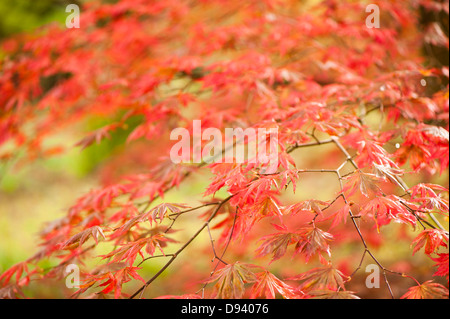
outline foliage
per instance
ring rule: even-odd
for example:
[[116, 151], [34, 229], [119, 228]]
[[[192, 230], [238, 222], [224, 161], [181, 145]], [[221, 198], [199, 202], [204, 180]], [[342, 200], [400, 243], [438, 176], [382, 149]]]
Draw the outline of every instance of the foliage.
[[[387, 273], [407, 281], [408, 289], [402, 292], [403, 298], [448, 298], [448, 288], [434, 280], [448, 280], [448, 230], [448, 183], [439, 178], [448, 174], [449, 137], [448, 66], [422, 55], [421, 47], [438, 46], [448, 50], [448, 36], [438, 22], [421, 30], [419, 11], [448, 12], [448, 1], [379, 1], [382, 28], [366, 28], [366, 3], [347, 1], [182, 1], [123, 0], [112, 3], [90, 2], [83, 6], [79, 30], [50, 25], [40, 32], [24, 34], [3, 41], [2, 49], [7, 55], [0, 64], [0, 160], [24, 163], [57, 155], [73, 147], [88, 149], [111, 138], [112, 134], [122, 131], [121, 152], [104, 172], [104, 185], [79, 197], [62, 218], [47, 225], [40, 235], [39, 250], [29, 258], [0, 274], [0, 298], [24, 297], [24, 287], [52, 281], [63, 286], [64, 268], [71, 263], [81, 267], [82, 283], [72, 297], [143, 297], [151, 293], [152, 283], [195, 245], [201, 233], [209, 233], [208, 249], [198, 250], [182, 263], [202, 264], [194, 272], [184, 272], [184, 282], [195, 280], [198, 289], [182, 285], [173, 272], [164, 280], [180, 286], [159, 298], [359, 298], [360, 290], [348, 289], [368, 260], [379, 266], [389, 295], [395, 298]], [[169, 137], [174, 128], [183, 127], [193, 132], [193, 119], [202, 120], [202, 128], [276, 128], [278, 133], [278, 171], [265, 175], [266, 163], [172, 163], [168, 154], [174, 143]], [[408, 273], [386, 267], [375, 251], [389, 236], [404, 240], [414, 258], [423, 252], [434, 265], [434, 277], [417, 280], [414, 265]], [[285, 194], [298, 189], [309, 173], [318, 179], [329, 176], [335, 185], [334, 196], [323, 200], [322, 189], [315, 189], [316, 198], [302, 198], [290, 203]], [[190, 178], [207, 173], [212, 177], [203, 193], [185, 203], [164, 201], [168, 192], [189, 187]], [[53, 143], [50, 138], [99, 116], [105, 124], [88, 133], [77, 132], [80, 141], [75, 146]], [[344, 268], [346, 258], [334, 253], [343, 247], [354, 247], [358, 255], [351, 259], [353, 271]], [[166, 261], [148, 280], [142, 278], [142, 268], [160, 258]], [[184, 218], [201, 224], [194, 230], [179, 221]], [[39, 267], [44, 259], [54, 262], [50, 270]], [[413, 239], [404, 234], [405, 228], [415, 234]], [[276, 264], [287, 265], [284, 273]], [[211, 257], [216, 266], [209, 270]], [[316, 155], [311, 149], [322, 149]]]

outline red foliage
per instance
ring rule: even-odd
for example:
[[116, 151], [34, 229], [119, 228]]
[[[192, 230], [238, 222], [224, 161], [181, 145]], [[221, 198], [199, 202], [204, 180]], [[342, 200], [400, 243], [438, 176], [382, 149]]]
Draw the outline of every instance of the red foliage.
[[[101, 117], [107, 124], [78, 138], [75, 148], [90, 148], [119, 132], [126, 134], [120, 159], [105, 172], [120, 170], [124, 175], [77, 199], [65, 217], [48, 225], [41, 235], [41, 248], [35, 255], [0, 274], [0, 297], [23, 297], [21, 289], [30, 283], [53, 279], [56, 271], [73, 262], [82, 268], [82, 284], [75, 295], [125, 297], [152, 293], [151, 284], [188, 248], [194, 247], [201, 233], [209, 232], [208, 248], [182, 261], [202, 265], [185, 279], [204, 277], [205, 297], [194, 291], [170, 290], [171, 283], [160, 298], [279, 298], [358, 298], [359, 291], [346, 290], [346, 285], [358, 279], [362, 262], [368, 260], [401, 277], [421, 275], [397, 273], [378, 261], [376, 247], [383, 246], [395, 222], [419, 232], [411, 243], [414, 257], [422, 249], [435, 265], [434, 275], [448, 279], [448, 233], [440, 223], [448, 222], [448, 186], [437, 177], [448, 174], [449, 137], [448, 66], [427, 64], [419, 47], [427, 44], [449, 49], [448, 37], [438, 24], [432, 24], [423, 33], [418, 26], [419, 5], [434, 11], [449, 10], [435, 1], [378, 1], [382, 14], [382, 28], [367, 28], [365, 5], [351, 1], [326, 1], [313, 5], [297, 1], [252, 0], [248, 1], [121, 0], [114, 3], [89, 2], [82, 10], [80, 29], [67, 29], [52, 24], [37, 33], [24, 34], [2, 43], [6, 56], [0, 64], [0, 160], [20, 159], [20, 164], [54, 155], [69, 145], [48, 145], [47, 139], [90, 118]], [[193, 133], [193, 119], [201, 120], [203, 131], [209, 128], [272, 128], [277, 130], [278, 165], [275, 173], [265, 175], [266, 163], [249, 161], [226, 163], [172, 163], [168, 151], [174, 143], [168, 136], [174, 128], [182, 127]], [[335, 182], [335, 197], [322, 200], [322, 189], [316, 189], [317, 198], [289, 201], [284, 197], [291, 185], [295, 192], [306, 174], [315, 174], [318, 180], [328, 174]], [[174, 188], [190, 188], [186, 178], [208, 172], [213, 176], [203, 193], [189, 203], [154, 203]], [[426, 278], [421, 285], [410, 287], [402, 298], [447, 298], [448, 289]], [[182, 215], [208, 207], [203, 215], [187, 214], [202, 225], [192, 234], [187, 227], [177, 240], [170, 237]], [[169, 258], [148, 282], [139, 274], [153, 257]], [[334, 252], [347, 244], [363, 255], [348, 259]], [[58, 261], [51, 272], [38, 267], [42, 260]], [[334, 266], [343, 262], [356, 271], [348, 276]], [[283, 268], [275, 268], [288, 258], [287, 249], [294, 244], [294, 252]], [[87, 262], [99, 256], [101, 267], [93, 270]], [[123, 284], [133, 280], [129, 293], [123, 293]], [[210, 232], [220, 230], [220, 239], [215, 243]], [[218, 265], [207, 271], [211, 257]], [[404, 180], [410, 177], [415, 185], [410, 188]], [[316, 154], [308, 149], [315, 147], [325, 150]], [[286, 280], [300, 281], [300, 285], [288, 284]], [[93, 255], [101, 245], [104, 253]], [[423, 82], [440, 84], [424, 87]]]

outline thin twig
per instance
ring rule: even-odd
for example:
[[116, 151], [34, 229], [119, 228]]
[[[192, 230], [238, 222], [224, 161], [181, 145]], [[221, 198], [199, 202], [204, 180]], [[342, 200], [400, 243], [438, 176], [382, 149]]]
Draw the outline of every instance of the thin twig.
[[181, 248], [176, 251], [168, 262], [151, 278], [142, 286], [134, 293], [131, 295], [130, 299], [132, 299], [138, 295], [141, 291], [141, 297], [142, 297], [144, 290], [156, 279], [168, 268], [182, 251], [204, 230], [208, 225], [210, 221], [214, 219], [221, 207], [233, 197], [233, 195], [230, 195], [219, 204], [209, 218], [197, 231]]

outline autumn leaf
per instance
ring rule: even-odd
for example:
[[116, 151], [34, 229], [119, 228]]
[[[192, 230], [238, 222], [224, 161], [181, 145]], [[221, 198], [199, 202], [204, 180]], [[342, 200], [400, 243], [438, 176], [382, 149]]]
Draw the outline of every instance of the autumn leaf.
[[128, 264], [128, 265], [132, 266], [138, 254], [144, 259], [145, 257], [141, 251], [145, 246], [145, 252], [151, 256], [153, 256], [155, 252], [156, 248], [158, 248], [164, 256], [164, 252], [162, 248], [166, 246], [168, 242], [176, 242], [176, 241], [165, 236], [165, 234], [157, 233], [144, 238], [142, 238], [136, 241], [124, 244], [119, 248], [105, 255], [100, 256], [104, 259], [114, 257], [109, 263], [114, 263], [119, 262], [125, 260]]
[[175, 214], [180, 212], [181, 210], [180, 208], [184, 209], [189, 208], [189, 206], [184, 204], [180, 204], [162, 203], [151, 209], [147, 214], [151, 214], [152, 221], [153, 220], [159, 220], [159, 222], [163, 222], [162, 221], [168, 212]]
[[431, 280], [429, 280], [420, 285], [411, 287], [407, 290], [409, 291], [402, 296], [401, 295], [401, 299], [446, 299], [449, 297], [449, 293], [448, 289], [440, 284], [435, 283]]
[[309, 296], [313, 299], [360, 299], [359, 297], [354, 294], [354, 292], [350, 291], [340, 290], [336, 291], [332, 290], [315, 290], [311, 292], [310, 291]]
[[118, 226], [110, 236], [110, 238], [116, 238], [122, 236], [128, 232], [134, 226], [147, 220], [152, 226], [153, 221], [158, 220], [160, 224], [168, 213], [173, 213], [175, 214], [181, 212], [181, 208], [188, 208], [189, 206], [182, 204], [167, 203], [163, 203], [154, 207], [146, 212], [140, 214], [129, 219], [119, 227]]
[[110, 132], [115, 130], [121, 124], [117, 123], [113, 123], [99, 129], [98, 129], [92, 133], [75, 144], [75, 146], [80, 146], [82, 150], [91, 145], [95, 142], [98, 144], [104, 139], [106, 138], [110, 138]]
[[416, 185], [409, 190], [411, 193], [411, 199], [412, 201], [420, 203], [419, 209], [428, 210], [435, 210], [440, 213], [445, 215], [448, 214], [449, 209], [449, 205], [448, 200], [443, 197], [441, 193], [448, 193], [448, 189], [439, 185], [431, 184], [427, 184], [421, 183]]
[[295, 293], [295, 289], [282, 281], [268, 271], [264, 271], [256, 275], [256, 283], [253, 285], [250, 298], [256, 298], [264, 295], [268, 299], [274, 299], [277, 291], [283, 298], [287, 299], [298, 298], [298, 294]]
[[327, 241], [331, 241], [334, 237], [332, 235], [318, 228], [314, 225], [315, 226], [306, 226], [297, 231], [296, 234], [300, 237], [295, 247], [295, 253], [303, 254], [307, 263], [313, 255], [319, 252], [326, 252], [330, 257], [331, 255], [330, 248]]
[[259, 240], [263, 241], [256, 251], [257, 252], [257, 256], [261, 257], [272, 253], [272, 258], [271, 262], [272, 262], [284, 256], [287, 250], [288, 245], [295, 243], [296, 234], [289, 232], [286, 226], [277, 226], [277, 229], [281, 230], [281, 232], [265, 236]]
[[448, 244], [449, 237], [447, 232], [439, 229], [426, 229], [421, 232], [414, 240], [411, 245], [414, 245], [413, 255], [423, 247], [425, 246], [425, 254], [429, 255], [435, 252], [440, 246], [447, 247], [445, 240]]
[[145, 283], [144, 279], [137, 273], [137, 270], [142, 269], [137, 267], [127, 267], [125, 263], [113, 263], [99, 266], [92, 274], [88, 274], [86, 278], [82, 280], [80, 287], [72, 296], [77, 296], [86, 291], [90, 288], [94, 288], [96, 284], [100, 287], [105, 287], [98, 293], [104, 294], [108, 294], [114, 290], [114, 298], [117, 299], [121, 297], [122, 285], [128, 282], [133, 278]]
[[386, 196], [380, 196], [373, 199], [364, 205], [360, 212], [360, 215], [368, 215], [372, 217], [375, 221], [379, 231], [380, 226], [387, 225], [393, 220], [400, 223], [407, 223], [415, 226], [417, 221], [416, 217], [408, 210], [406, 206], [402, 204], [402, 199], [394, 195], [390, 195]]
[[[36, 270], [30, 271], [29, 271], [27, 262], [21, 262], [14, 265], [8, 269], [0, 275], [0, 282], [2, 282], [2, 285], [5, 286], [7, 285], [12, 277], [15, 276], [16, 280], [16, 285], [20, 286], [28, 284], [30, 280], [30, 276], [34, 273], [36, 273]], [[25, 275], [22, 279], [22, 274], [26, 274]]]
[[242, 195], [241, 202], [245, 202], [249, 196], [253, 196], [257, 198], [259, 198], [261, 194], [267, 193], [271, 191], [273, 186], [276, 189], [278, 189], [278, 185], [275, 177], [271, 176], [266, 176], [264, 177], [258, 178], [257, 180], [253, 181], [245, 188], [241, 191]]
[[376, 178], [377, 177], [382, 178], [386, 178], [392, 182], [392, 183], [397, 184], [398, 182], [397, 178], [402, 176], [404, 173], [404, 171], [397, 167], [392, 167], [392, 165], [382, 164], [373, 163]]
[[350, 175], [343, 178], [343, 179], [349, 181], [345, 185], [343, 189], [343, 193], [348, 197], [352, 196], [359, 190], [360, 193], [366, 197], [369, 197], [369, 191], [370, 191], [376, 194], [379, 192], [379, 188], [377, 187], [377, 183], [381, 179], [374, 174], [364, 173], [360, 171], [356, 171], [356, 172]]
[[[448, 51], [448, 0], [380, 1], [383, 12], [383, 28], [368, 28], [363, 21], [366, 1], [244, 1], [143, 1], [113, 0], [82, 6], [82, 27], [70, 32], [52, 24], [21, 35], [0, 35], [0, 175], [14, 175], [14, 170], [64, 151], [70, 152], [70, 137], [77, 136], [77, 150], [87, 152], [89, 173], [98, 187], [79, 196], [60, 219], [50, 223], [36, 241], [37, 251], [29, 258], [2, 271], [0, 275], [0, 297], [19, 297], [22, 290], [32, 297], [68, 293], [61, 278], [67, 264], [74, 263], [82, 266], [83, 285], [80, 291], [96, 290], [84, 297], [123, 298], [122, 286], [140, 290], [132, 296], [171, 298], [199, 298], [191, 284], [215, 269], [201, 294], [221, 298], [356, 298], [364, 293], [364, 276], [355, 276], [351, 292], [343, 288], [348, 279], [331, 265], [331, 247], [340, 253], [332, 257], [342, 268], [359, 274], [366, 259], [386, 261], [411, 234], [408, 229], [423, 226], [415, 235], [409, 255], [397, 254], [400, 273], [420, 273], [424, 283], [406, 293], [417, 298], [443, 289], [424, 281], [441, 276], [448, 280], [448, 232], [432, 229], [448, 227], [448, 189], [449, 143], [449, 65], [435, 58]], [[22, 196], [38, 208], [40, 198], [19, 192], [1, 198], [2, 211], [15, 212], [9, 206]], [[50, 184], [43, 174], [29, 173], [22, 179], [44, 195]], [[133, 265], [138, 261], [147, 264], [152, 288], [125, 284], [134, 279], [144, 282]], [[385, 268], [394, 295], [407, 282]], [[279, 275], [299, 269], [298, 288]], [[259, 256], [275, 267], [271, 271], [250, 264]], [[176, 238], [183, 241], [170, 255], [173, 229], [184, 231]], [[161, 203], [166, 195], [177, 199], [183, 193], [188, 204]], [[57, 184], [69, 183], [75, 197], [79, 185], [64, 177]], [[8, 224], [4, 235], [17, 230], [15, 221]], [[427, 258], [410, 259], [423, 250]], [[175, 131], [183, 133], [177, 143], [173, 138]], [[436, 20], [418, 19], [421, 13]], [[321, 264], [305, 267], [315, 259]], [[206, 156], [192, 159], [192, 153]], [[85, 126], [95, 128], [80, 133]], [[277, 152], [266, 153], [274, 145]], [[33, 281], [32, 289], [23, 287]], [[2, 238], [7, 246], [11, 238]], [[420, 183], [412, 187], [407, 182]]]
[[279, 217], [281, 222], [281, 218], [283, 214], [283, 209], [279, 203], [277, 203], [277, 201], [270, 193], [265, 196], [261, 196], [253, 206], [253, 208], [257, 213], [258, 218], [260, 218], [268, 216], [272, 216], [274, 215]]
[[238, 261], [232, 264], [229, 264], [218, 270], [205, 282], [208, 283], [216, 282], [211, 298], [224, 299], [241, 299], [245, 292], [244, 284], [254, 282], [258, 279], [252, 270], [260, 267], [243, 263]]
[[335, 227], [343, 222], [346, 223], [347, 219], [349, 216], [351, 208], [351, 204], [347, 203], [343, 205], [344, 206], [332, 215], [333, 221], [330, 227], [330, 229], [334, 228]]
[[425, 32], [425, 41], [431, 44], [436, 46], [449, 47], [449, 38], [446, 36], [439, 23], [435, 22], [432, 22], [428, 27]]
[[98, 226], [93, 226], [73, 236], [68, 240], [62, 244], [60, 249], [73, 249], [77, 247], [82, 245], [89, 237], [92, 237], [95, 241], [97, 245], [99, 236], [103, 237], [103, 239], [106, 239], [102, 229]]
[[438, 257], [435, 258], [431, 257], [432, 260], [436, 262], [435, 266], [439, 267], [438, 268], [436, 272], [435, 271], [434, 276], [442, 276], [447, 278], [447, 283], [448, 285], [449, 275], [449, 254], [448, 252], [446, 253], [437, 253]]
[[312, 199], [308, 200], [294, 204], [290, 206], [286, 209], [288, 213], [293, 214], [293, 215], [305, 212], [313, 213], [319, 216], [322, 216], [323, 212], [322, 213], [322, 208], [319, 206], [328, 206], [328, 203], [324, 201]]
[[9, 284], [4, 287], [0, 288], [0, 299], [16, 299], [20, 298], [25, 299], [27, 298], [23, 292], [20, 286], [16, 284]]
[[308, 271], [294, 277], [288, 278], [286, 280], [294, 280], [303, 281], [297, 289], [297, 290], [305, 293], [309, 293], [310, 291], [323, 290], [327, 290], [336, 291], [337, 289], [341, 289], [345, 290], [344, 282], [348, 277], [343, 274], [342, 272], [335, 268], [331, 265], [312, 269]]

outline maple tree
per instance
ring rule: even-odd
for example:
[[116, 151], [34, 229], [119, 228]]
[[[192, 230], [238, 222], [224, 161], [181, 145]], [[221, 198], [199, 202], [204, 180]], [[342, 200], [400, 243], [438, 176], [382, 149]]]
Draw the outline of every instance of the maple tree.
[[[448, 1], [379, 1], [381, 28], [368, 28], [365, 23], [367, 3], [351, 1], [230, 0], [186, 1], [119, 0], [113, 3], [87, 2], [81, 9], [80, 29], [53, 25], [3, 41], [0, 74], [0, 160], [25, 163], [59, 154], [73, 147], [85, 149], [125, 133], [122, 152], [104, 167], [103, 186], [79, 197], [62, 218], [48, 224], [40, 234], [41, 241], [34, 255], [0, 273], [0, 298], [26, 297], [24, 287], [52, 282], [63, 287], [66, 266], [73, 263], [81, 268], [81, 286], [70, 297], [166, 298], [360, 298], [365, 275], [363, 264], [370, 261], [378, 266], [388, 296], [407, 298], [448, 298], [448, 182], [439, 177], [448, 175], [449, 136], [448, 67], [435, 52], [448, 52]], [[267, 162], [204, 163], [173, 163], [168, 155], [175, 142], [168, 137], [174, 128], [182, 127], [192, 131], [192, 120], [201, 120], [202, 128], [277, 128], [278, 168], [274, 174], [264, 174]], [[388, 246], [392, 236], [403, 243], [413, 259], [422, 253], [434, 264], [432, 273], [423, 274], [412, 265], [405, 267], [387, 266], [378, 255], [379, 247]], [[334, 196], [325, 200], [317, 188], [317, 198], [305, 198], [297, 192], [307, 175], [334, 182]], [[100, 117], [105, 124], [88, 133], [77, 131], [79, 142], [73, 146], [50, 139], [92, 117]], [[194, 176], [212, 177], [196, 198], [188, 195], [187, 202], [166, 202], [165, 197], [178, 189], [189, 188]], [[144, 279], [143, 270], [156, 259], [165, 261], [150, 277]], [[158, 280], [171, 283], [162, 295], [153, 295], [152, 288]], [[420, 11], [441, 18], [425, 25], [421, 21]], [[398, 290], [392, 288], [391, 281], [403, 280]], [[351, 255], [333, 253], [347, 246]], [[181, 271], [162, 278], [173, 266]], [[41, 267], [43, 260], [51, 261], [51, 268]], [[195, 227], [182, 221], [198, 222]]]

